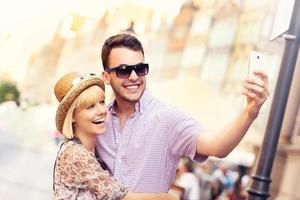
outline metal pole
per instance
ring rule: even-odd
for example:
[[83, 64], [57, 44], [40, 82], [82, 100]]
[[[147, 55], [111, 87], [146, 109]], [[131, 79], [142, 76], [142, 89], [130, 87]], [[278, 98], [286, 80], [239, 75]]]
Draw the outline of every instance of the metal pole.
[[286, 43], [283, 57], [277, 82], [274, 96], [273, 100], [266, 130], [260, 155], [258, 164], [255, 175], [252, 178], [252, 183], [250, 187], [247, 192], [249, 193], [248, 200], [265, 200], [270, 196], [269, 191], [269, 185], [271, 181], [270, 176], [275, 155], [280, 133], [282, 123], [285, 111], [287, 100], [297, 58], [299, 48], [300, 38], [300, 0], [295, 0], [292, 16], [288, 32], [286, 36]]

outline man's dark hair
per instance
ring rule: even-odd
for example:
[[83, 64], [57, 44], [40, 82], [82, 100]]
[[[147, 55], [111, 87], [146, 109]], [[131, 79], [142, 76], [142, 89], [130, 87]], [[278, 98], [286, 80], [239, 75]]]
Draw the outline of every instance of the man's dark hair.
[[110, 37], [105, 41], [103, 46], [101, 55], [103, 68], [106, 69], [108, 68], [109, 62], [109, 57], [112, 49], [114, 48], [123, 47], [127, 48], [131, 50], [137, 51], [141, 51], [144, 57], [144, 51], [141, 42], [134, 36], [129, 34], [123, 33], [122, 34], [118, 34]]

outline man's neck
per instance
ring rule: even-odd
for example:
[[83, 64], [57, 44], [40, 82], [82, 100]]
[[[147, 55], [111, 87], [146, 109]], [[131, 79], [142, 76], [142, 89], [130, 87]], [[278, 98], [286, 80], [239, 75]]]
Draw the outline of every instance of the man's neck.
[[135, 106], [137, 102], [135, 102], [125, 101], [120, 99], [116, 99], [116, 112], [118, 116], [131, 116], [135, 111]]
[[117, 116], [120, 118], [120, 125], [122, 130], [124, 126], [129, 117], [136, 111], [135, 108], [135, 106], [137, 102], [132, 102], [124, 101], [116, 99], [116, 108], [115, 106]]

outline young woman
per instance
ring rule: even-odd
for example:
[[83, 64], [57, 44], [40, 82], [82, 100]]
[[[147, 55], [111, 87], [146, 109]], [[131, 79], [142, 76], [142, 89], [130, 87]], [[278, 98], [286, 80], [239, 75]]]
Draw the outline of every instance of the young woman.
[[104, 91], [104, 84], [102, 80], [93, 74], [86, 76], [81, 76], [77, 73], [68, 73], [61, 78], [55, 85], [54, 92], [59, 103], [56, 114], [56, 124], [57, 128], [67, 139], [61, 146], [55, 162], [53, 175], [54, 179], [53, 187], [55, 199], [64, 200], [92, 200], [105, 199], [109, 200], [118, 199], [126, 200], [135, 199], [143, 200], [168, 199], [178, 199], [175, 196], [163, 193], [159, 194], [133, 193], [129, 192], [125, 186], [113, 177], [112, 177], [105, 164], [97, 155], [95, 149], [97, 134], [103, 134], [106, 129], [105, 123], [106, 111]]

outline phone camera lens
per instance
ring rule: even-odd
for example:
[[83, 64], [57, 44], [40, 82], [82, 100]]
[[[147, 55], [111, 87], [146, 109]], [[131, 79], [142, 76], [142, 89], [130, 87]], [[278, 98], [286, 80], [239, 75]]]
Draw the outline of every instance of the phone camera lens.
[[257, 59], [259, 59], [259, 56], [257, 56]]

